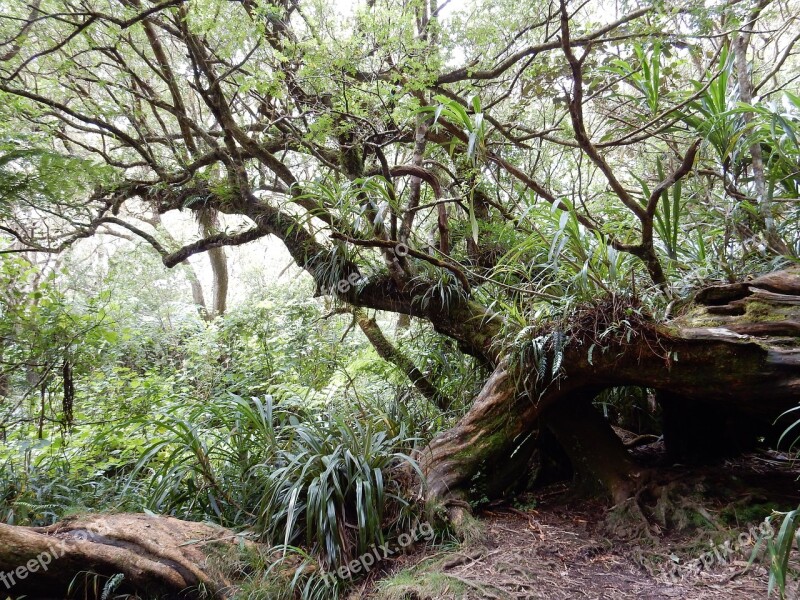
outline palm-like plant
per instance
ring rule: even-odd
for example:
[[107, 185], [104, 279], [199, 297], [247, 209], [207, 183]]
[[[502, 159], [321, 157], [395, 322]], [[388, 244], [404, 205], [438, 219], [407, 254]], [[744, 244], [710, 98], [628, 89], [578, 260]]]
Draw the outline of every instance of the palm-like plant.
[[193, 409], [187, 416], [159, 415], [142, 421], [147, 428], [155, 428], [160, 437], [144, 451], [130, 478], [133, 483], [144, 475], [149, 484], [147, 491], [148, 505], [152, 510], [213, 519], [228, 527], [248, 527], [268, 543], [285, 547], [303, 544], [326, 566], [339, 566], [366, 550], [370, 544], [380, 543], [411, 516], [412, 503], [402, 495], [400, 479], [419, 471], [414, 461], [401, 450], [412, 448], [414, 442], [401, 426], [398, 434], [388, 434], [384, 415], [367, 414], [352, 422], [341, 416], [279, 408], [269, 395], [263, 400], [236, 397]]
[[317, 553], [328, 566], [339, 566], [366, 551], [371, 544], [383, 543], [386, 526], [391, 529], [403, 521], [404, 509], [410, 506], [403, 494], [398, 479], [404, 464], [416, 469], [415, 461], [396, 449], [410, 444], [403, 431], [393, 438], [374, 423], [347, 422], [339, 416], [329, 420], [294, 424], [292, 439], [276, 456], [277, 469], [267, 463], [258, 467], [268, 479], [268, 491], [258, 509], [258, 526], [270, 540], [281, 541], [284, 545], [303, 544]]

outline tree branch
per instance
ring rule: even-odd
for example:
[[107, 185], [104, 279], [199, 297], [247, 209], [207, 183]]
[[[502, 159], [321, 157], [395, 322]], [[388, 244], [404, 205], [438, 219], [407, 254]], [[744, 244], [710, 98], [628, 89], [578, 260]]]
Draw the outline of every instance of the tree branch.
[[365, 310], [357, 308], [352, 311], [359, 326], [373, 346], [380, 357], [386, 361], [394, 365], [405, 374], [420, 394], [436, 406], [442, 411], [447, 411], [452, 404], [452, 400], [441, 393], [433, 383], [419, 370], [407, 356], [400, 351], [387, 339], [374, 319], [369, 319]]
[[239, 233], [231, 235], [220, 233], [205, 238], [194, 243], [188, 245], [173, 253], [163, 256], [162, 261], [166, 267], [171, 268], [193, 255], [224, 246], [235, 246], [245, 244], [270, 234], [268, 230], [260, 227], [256, 227]]
[[400, 242], [392, 240], [383, 240], [379, 239], [367, 240], [353, 238], [337, 232], [330, 234], [331, 239], [338, 239], [357, 246], [394, 249], [396, 250], [400, 247], [409, 255], [434, 265], [435, 266], [446, 269], [453, 273], [459, 281], [467, 294], [471, 293], [471, 287], [464, 273], [453, 264], [438, 259], [425, 253], [415, 250]]

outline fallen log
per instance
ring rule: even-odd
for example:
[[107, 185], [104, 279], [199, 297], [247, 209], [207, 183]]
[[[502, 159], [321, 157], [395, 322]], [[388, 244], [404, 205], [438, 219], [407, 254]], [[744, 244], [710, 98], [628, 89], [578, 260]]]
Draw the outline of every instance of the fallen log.
[[[712, 286], [697, 293], [673, 319], [662, 323], [643, 312], [631, 298], [611, 297], [577, 311], [566, 328], [556, 323], [538, 332], [536, 340], [552, 340], [526, 358], [518, 345], [499, 349], [500, 360], [470, 409], [455, 427], [435, 437], [421, 454], [421, 463], [428, 480], [428, 498], [433, 504], [454, 507], [453, 517], [477, 496], [491, 500], [502, 496], [515, 486], [504, 467], [519, 453], [520, 445], [545, 424], [561, 442], [577, 471], [595, 480], [616, 504], [625, 500], [646, 480], [606, 421], [594, 414], [590, 401], [603, 389], [622, 386], [641, 386], [655, 390], [664, 410], [664, 437], [668, 451], [702, 460], [710, 442], [722, 453], [739, 451], [767, 431], [778, 415], [800, 403], [800, 269], [768, 274], [749, 282]], [[530, 477], [532, 473], [520, 470], [513, 474], [516, 479]], [[552, 364], [561, 364], [557, 374], [546, 376]], [[557, 335], [567, 338], [562, 346], [552, 343]], [[745, 424], [741, 431], [732, 430]]]
[[220, 567], [220, 558], [256, 544], [231, 531], [211, 524], [182, 521], [171, 517], [121, 513], [117, 514], [95, 514], [68, 518], [48, 527], [25, 527], [0, 524], [0, 595], [57, 598], [67, 597], [68, 589], [80, 589], [83, 579], [99, 578], [101, 582], [121, 577], [119, 590], [147, 596], [193, 598], [227, 598], [234, 592], [235, 585]]

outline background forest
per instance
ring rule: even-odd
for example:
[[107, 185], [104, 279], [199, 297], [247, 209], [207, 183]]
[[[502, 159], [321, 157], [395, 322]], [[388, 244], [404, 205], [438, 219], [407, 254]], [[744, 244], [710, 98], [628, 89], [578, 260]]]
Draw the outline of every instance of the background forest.
[[[793, 0], [694, 2], [367, 2], [358, 4], [259, 0], [0, 0], [0, 251], [0, 523], [44, 527], [84, 513], [141, 513], [219, 524], [261, 545], [221, 561], [242, 597], [344, 597], [354, 582], [323, 577], [379, 545], [434, 522], [433, 552], [467, 552], [482, 535], [478, 514], [501, 505], [532, 511], [547, 487], [571, 480], [582, 497], [604, 498], [610, 539], [633, 532], [661, 566], [697, 555], [696, 540], [666, 551], [655, 542], [665, 531], [737, 532], [768, 517], [779, 535], [759, 541], [769, 573], [762, 588], [784, 596], [796, 577], [797, 488], [793, 463], [798, 382], [800, 199], [800, 6]], [[641, 473], [738, 457], [745, 450], [783, 470], [736, 507], [701, 507], [702, 486], [679, 488]], [[434, 574], [412, 593], [402, 572], [379, 591], [395, 598], [448, 597], [449, 593], [501, 594]], [[87, 570], [71, 577], [70, 592], [108, 597], [124, 589], [124, 576]], [[782, 280], [746, 288], [770, 272]]]

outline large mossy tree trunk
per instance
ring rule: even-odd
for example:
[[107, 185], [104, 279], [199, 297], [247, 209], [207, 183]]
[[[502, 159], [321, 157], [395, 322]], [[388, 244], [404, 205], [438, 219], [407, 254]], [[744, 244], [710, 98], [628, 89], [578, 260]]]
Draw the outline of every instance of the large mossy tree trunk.
[[[469, 410], [456, 426], [433, 439], [421, 456], [429, 500], [456, 508], [471, 500], [498, 498], [514, 485], [513, 478], [530, 477], [530, 473], [506, 468], [524, 441], [544, 422], [555, 433], [582, 478], [599, 482], [616, 503], [634, 492], [642, 473], [628, 457], [605, 420], [591, 412], [591, 398], [602, 389], [620, 386], [641, 386], [656, 389], [667, 411], [666, 442], [682, 457], [702, 458], [710, 440], [718, 454], [745, 448], [748, 442], [766, 431], [777, 416], [800, 401], [800, 271], [785, 271], [767, 275], [746, 283], [715, 286], [700, 291], [676, 319], [658, 324], [620, 300], [613, 300], [577, 315], [563, 350], [562, 366], [555, 378], [525, 376], [538, 368], [535, 364], [514, 359], [511, 349], [506, 352]], [[598, 329], [602, 330], [602, 343], [598, 342]]]

